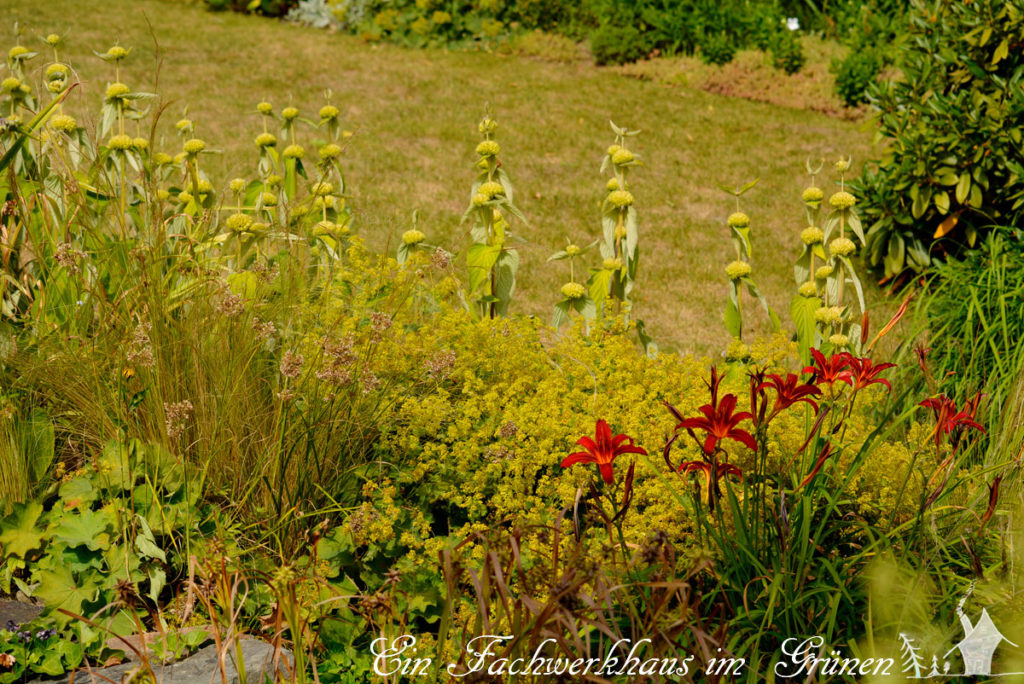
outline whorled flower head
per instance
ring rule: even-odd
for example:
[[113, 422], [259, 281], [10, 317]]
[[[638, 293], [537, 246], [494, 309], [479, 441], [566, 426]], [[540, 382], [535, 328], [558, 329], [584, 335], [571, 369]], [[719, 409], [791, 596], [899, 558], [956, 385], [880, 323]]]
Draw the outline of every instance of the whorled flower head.
[[206, 149], [206, 143], [202, 140], [197, 138], [193, 138], [186, 141], [183, 145], [183, 150], [189, 157], [194, 157]]
[[324, 105], [318, 112], [319, 116], [322, 121], [328, 121], [337, 119], [339, 112], [338, 108], [332, 105]]
[[472, 200], [473, 204], [478, 207], [482, 206], [487, 203], [490, 199], [487, 195], [477, 192], [479, 193], [474, 194]]
[[273, 188], [280, 187], [283, 182], [283, 177], [278, 174], [271, 174], [266, 177], [265, 182], [266, 186]]
[[750, 274], [751, 272], [751, 267], [749, 263], [740, 260], [736, 260], [729, 263], [724, 269], [731, 280], [738, 280]]
[[491, 135], [497, 130], [497, 122], [487, 115], [478, 125], [478, 130], [481, 135]]
[[801, 232], [800, 237], [804, 244], [811, 245], [822, 243], [824, 239], [824, 233], [819, 227], [811, 226], [806, 228]]
[[253, 221], [252, 217], [243, 213], [235, 213], [228, 217], [225, 223], [226, 228], [233, 232], [242, 232], [246, 230], [252, 225]]
[[317, 236], [336, 234], [338, 227], [336, 223], [325, 220], [317, 223], [313, 228], [313, 234]]
[[616, 227], [614, 231], [614, 239], [619, 240], [626, 238], [628, 232], [624, 224], [620, 223]]
[[424, 241], [426, 237], [424, 233], [416, 229], [411, 229], [403, 232], [402, 239], [403, 243], [407, 245], [415, 245]]
[[852, 208], [856, 203], [856, 198], [850, 193], [845, 191], [841, 191], [834, 194], [830, 197], [830, 203], [834, 208], [842, 210]]
[[264, 148], [276, 146], [277, 140], [273, 134], [269, 133], [260, 133], [255, 139], [255, 144], [260, 148]]
[[286, 121], [291, 121], [295, 119], [299, 116], [299, 111], [296, 107], [290, 106], [284, 108], [281, 113], [282, 118]]
[[189, 202], [193, 201], [194, 198], [192, 194], [187, 191], [182, 191], [178, 193], [177, 198], [179, 202], [185, 204]]
[[323, 159], [334, 159], [341, 155], [342, 151], [341, 147], [338, 144], [330, 143], [319, 148], [319, 156]]
[[607, 181], [606, 186], [606, 191], [611, 192], [619, 189], [619, 183], [617, 178], [612, 178]]
[[805, 282], [799, 286], [798, 291], [801, 296], [808, 297], [813, 297], [817, 296], [817, 288], [814, 282]]
[[110, 100], [114, 100], [122, 98], [130, 93], [130, 88], [126, 84], [118, 82], [108, 84], [105, 94], [106, 99]]
[[608, 147], [606, 151], [606, 154], [611, 157], [616, 153], [622, 149], [620, 145], [615, 144]]
[[501, 183], [494, 181], [488, 181], [481, 184], [477, 189], [477, 193], [482, 195], [488, 198], [488, 200], [506, 193]]
[[619, 166], [631, 163], [635, 158], [632, 152], [624, 148], [620, 148], [614, 152], [611, 156], [613, 164]]
[[14, 60], [18, 60], [24, 58], [30, 51], [25, 47], [20, 45], [16, 45], [9, 50], [9, 59]]
[[295, 144], [290, 144], [284, 149], [283, 154], [284, 158], [290, 158], [299, 159], [303, 157], [304, 153], [304, 149], [301, 145]]
[[856, 247], [854, 242], [848, 238], [840, 237], [831, 241], [829, 245], [830, 253], [839, 256], [847, 256], [853, 252]]
[[566, 299], [573, 300], [583, 298], [586, 293], [586, 288], [582, 284], [574, 282], [570, 282], [564, 284], [561, 288], [561, 293]]
[[133, 147], [141, 152], [149, 148], [149, 142], [146, 138], [140, 137], [134, 137], [132, 143]]
[[837, 333], [830, 336], [829, 341], [834, 347], [839, 348], [844, 348], [848, 346], [850, 341], [847, 335]]
[[74, 132], [77, 128], [77, 121], [71, 116], [63, 113], [54, 115], [50, 120], [50, 124], [54, 129], [70, 133]]
[[822, 324], [832, 325], [841, 321], [842, 315], [842, 308], [837, 306], [828, 307], [824, 306], [818, 308], [815, 313], [815, 320]]
[[119, 134], [111, 137], [108, 142], [108, 147], [115, 150], [126, 150], [131, 149], [133, 142], [132, 138], [129, 135]]
[[835, 168], [838, 173], [843, 173], [849, 170], [851, 163], [851, 159], [841, 159], [835, 163]]
[[236, 193], [240, 193], [245, 189], [246, 185], [246, 181], [242, 178], [233, 178], [229, 184], [229, 188], [232, 192]]
[[170, 164], [173, 162], [173, 158], [168, 154], [163, 152], [159, 152], [153, 155], [153, 162], [159, 166], [162, 166]]
[[574, 244], [570, 244], [566, 246], [565, 251], [568, 256], [574, 256], [578, 255], [581, 251], [580, 247]]
[[823, 280], [831, 276], [834, 271], [834, 265], [827, 264], [817, 268], [815, 272], [815, 278], [819, 280]]
[[257, 104], [256, 108], [257, 112], [263, 115], [270, 115], [273, 113], [273, 109], [272, 105], [268, 102], [263, 101]]
[[67, 78], [70, 72], [68, 67], [64, 64], [58, 63], [52, 63], [45, 69], [45, 79], [48, 81], [52, 81], [63, 80]]
[[802, 193], [802, 200], [806, 203], [815, 203], [819, 202], [823, 199], [824, 195], [823, 191], [819, 188], [815, 186], [808, 186]]
[[22, 82], [21, 80], [15, 77], [5, 77], [0, 83], [0, 89], [9, 92], [13, 92], [20, 89]]
[[602, 268], [609, 270], [620, 270], [623, 266], [623, 262], [621, 258], [605, 258], [602, 263]]
[[114, 45], [104, 54], [107, 59], [115, 61], [119, 61], [125, 58], [129, 54], [130, 50], [118, 45]]
[[485, 140], [478, 144], [476, 148], [476, 153], [482, 157], [493, 157], [499, 154], [500, 150], [500, 146], [496, 141], [490, 140]]
[[156, 195], [159, 200], [164, 201], [170, 198], [170, 193], [167, 189], [161, 188], [157, 190]]
[[190, 119], [186, 118], [182, 118], [176, 122], [175, 126], [177, 130], [183, 132], [192, 129], [193, 123]]
[[613, 207], [621, 209], [630, 206], [634, 203], [634, 197], [629, 191], [623, 190], [614, 190], [608, 194], [607, 200]]
[[333, 185], [329, 182], [325, 181], [319, 181], [310, 189], [315, 196], [326, 196], [332, 194], [334, 191]]
[[265, 207], [274, 207], [278, 205], [278, 199], [277, 195], [271, 192], [268, 191], [261, 193], [260, 198], [261, 204]]
[[55, 33], [51, 33], [46, 36], [44, 40], [48, 46], [52, 47], [56, 47], [60, 44], [61, 40], [61, 36]]
[[735, 212], [730, 214], [727, 220], [728, 226], [734, 228], [744, 228], [749, 226], [750, 222], [749, 216], [742, 212]]

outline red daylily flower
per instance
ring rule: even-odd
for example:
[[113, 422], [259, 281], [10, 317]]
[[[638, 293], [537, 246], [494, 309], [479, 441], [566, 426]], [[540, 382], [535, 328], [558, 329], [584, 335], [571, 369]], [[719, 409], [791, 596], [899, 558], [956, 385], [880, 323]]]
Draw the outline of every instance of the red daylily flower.
[[[678, 472], [685, 474], [700, 472], [704, 474], [705, 481], [705, 485], [710, 489], [712, 485], [712, 464], [702, 461], [693, 461], [682, 463], [678, 468]], [[727, 463], [717, 463], [717, 475], [716, 479], [719, 480], [729, 475], [733, 475], [742, 482], [743, 476], [742, 471], [735, 465]]]
[[779, 374], [768, 374], [768, 379], [760, 384], [757, 389], [761, 391], [769, 387], [776, 391], [776, 399], [772, 411], [772, 417], [793, 405], [802, 402], [807, 403], [813, 407], [816, 413], [819, 408], [816, 402], [809, 397], [821, 395], [821, 390], [810, 383], [801, 384], [798, 375], [789, 372], [784, 380]]
[[851, 370], [851, 376], [844, 380], [857, 391], [873, 384], [884, 384], [890, 392], [892, 387], [888, 380], [877, 377], [882, 372], [897, 365], [892, 363], [884, 363], [875, 365], [873, 361], [867, 357], [859, 358], [846, 354]]
[[683, 419], [676, 426], [676, 430], [683, 428], [689, 430], [699, 429], [707, 433], [703, 446], [705, 453], [710, 454], [714, 452], [719, 440], [730, 439], [739, 442], [756, 451], [757, 445], [752, 435], [747, 431], [736, 427], [742, 420], [751, 420], [753, 415], [746, 411], [734, 413], [737, 401], [736, 396], [730, 393], [721, 397], [717, 404], [706, 404], [698, 408], [702, 416]]
[[647, 455], [646, 451], [642, 448], [633, 444], [633, 439], [624, 434], [613, 435], [609, 425], [603, 418], [596, 422], [594, 439], [586, 435], [576, 442], [586, 451], [573, 453], [562, 461], [561, 467], [566, 468], [579, 463], [590, 464], [596, 464], [604, 482], [610, 485], [614, 482], [613, 461], [618, 456], [628, 453]]
[[811, 354], [814, 361], [813, 365], [805, 367], [801, 372], [812, 374], [811, 382], [815, 384], [826, 383], [831, 385], [838, 381], [848, 382], [852, 371], [847, 370], [850, 366], [850, 356], [846, 353], [835, 354], [827, 359], [818, 349], [810, 349]]
[[935, 417], [936, 423], [933, 435], [936, 447], [940, 446], [943, 435], [949, 435], [959, 428], [971, 428], [976, 429], [984, 433], [985, 429], [974, 420], [980, 395], [978, 394], [967, 403], [968, 410], [958, 410], [953, 400], [943, 395], [923, 400], [919, 405], [932, 409]]

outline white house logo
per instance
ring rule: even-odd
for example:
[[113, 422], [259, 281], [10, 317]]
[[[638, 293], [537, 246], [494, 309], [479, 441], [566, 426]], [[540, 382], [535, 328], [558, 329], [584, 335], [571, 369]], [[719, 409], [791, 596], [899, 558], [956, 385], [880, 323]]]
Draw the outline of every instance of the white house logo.
[[[973, 583], [955, 608], [963, 630], [963, 636], [955, 646], [943, 655], [940, 669], [938, 654], [933, 654], [929, 664], [912, 637], [904, 632], [900, 634], [903, 671], [910, 679], [930, 679], [938, 677], [981, 676], [992, 677], [1021, 676], [1021, 672], [992, 673], [992, 665], [997, 649], [1006, 644], [1017, 646], [1003, 635], [993, 622], [986, 609], [982, 609], [980, 616], [973, 623], [963, 609], [974, 587]], [[961, 657], [963, 672], [953, 672], [953, 664], [949, 658], [956, 658], [956, 653]]]

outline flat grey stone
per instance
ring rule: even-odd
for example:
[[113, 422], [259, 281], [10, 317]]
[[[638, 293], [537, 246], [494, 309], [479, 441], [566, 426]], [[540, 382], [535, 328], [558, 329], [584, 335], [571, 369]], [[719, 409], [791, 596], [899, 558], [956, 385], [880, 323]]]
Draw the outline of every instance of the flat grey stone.
[[0, 629], [4, 628], [10, 620], [19, 625], [25, 624], [36, 618], [43, 610], [42, 606], [20, 601], [0, 600]]
[[[154, 662], [153, 666], [157, 684], [221, 684], [217, 646], [211, 645], [200, 649], [193, 655], [175, 663], [161, 666]], [[255, 639], [241, 639], [241, 645], [247, 684], [264, 684], [268, 676], [273, 681], [277, 681], [273, 659], [274, 651], [271, 645]], [[72, 681], [76, 684], [99, 684], [120, 683], [141, 667], [138, 662], [127, 662], [111, 667], [79, 670], [73, 677], [57, 680], [36, 680], [28, 684], [53, 684]], [[227, 680], [229, 684], [241, 684], [235, 661], [235, 648], [231, 647], [226, 662]], [[288, 666], [292, 664], [291, 653], [282, 650], [276, 670], [283, 677], [288, 676]]]

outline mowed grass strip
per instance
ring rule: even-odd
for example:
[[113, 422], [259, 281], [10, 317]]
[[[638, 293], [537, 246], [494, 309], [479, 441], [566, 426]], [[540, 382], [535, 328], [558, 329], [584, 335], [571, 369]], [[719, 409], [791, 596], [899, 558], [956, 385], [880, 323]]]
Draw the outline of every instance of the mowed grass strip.
[[[392, 249], [415, 209], [428, 239], [456, 251], [465, 245], [468, 226], [459, 223], [469, 200], [478, 122], [487, 104], [500, 124], [501, 158], [517, 189], [517, 202], [530, 221], [516, 230], [525, 240], [514, 310], [549, 319], [567, 270], [563, 262], [546, 263], [546, 257], [570, 239], [582, 245], [598, 237], [605, 178], [598, 172], [604, 150], [614, 140], [607, 121], [643, 131], [632, 147], [645, 164], [630, 175], [640, 217], [641, 268], [634, 309], [663, 349], [719, 354], [729, 340], [721, 319], [728, 288], [723, 268], [735, 255], [724, 220], [736, 205], [716, 184], [761, 180], [743, 199], [742, 207], [752, 218], [753, 276], [786, 323], [793, 284], [792, 260], [800, 253], [799, 233], [806, 225], [799, 193], [807, 184], [805, 160], [853, 155], [855, 167], [871, 153], [871, 134], [857, 124], [813, 113], [630, 78], [584, 63], [559, 64], [511, 55], [404, 49], [258, 17], [205, 11], [200, 5], [162, 0], [5, 0], [0, 16], [23, 29], [22, 43], [41, 48], [36, 35], [67, 33], [64, 54], [84, 84], [68, 105], [76, 115], [96, 118], [105, 85], [113, 79], [113, 67], [94, 56], [116, 42], [134, 49], [122, 66], [121, 79], [134, 89], [160, 92], [165, 109], [154, 149], [174, 153], [181, 148], [173, 126], [185, 110], [216, 154], [206, 155], [205, 166], [223, 187], [231, 177], [254, 173], [257, 151], [252, 139], [263, 129], [254, 104], [266, 99], [278, 110], [292, 104], [314, 120], [327, 90], [353, 137], [343, 160], [355, 218], [354, 229], [374, 247]], [[763, 312], [746, 306], [750, 332], [765, 331]], [[301, 134], [308, 155], [314, 154], [319, 132], [305, 128]], [[37, 71], [46, 58], [38, 56], [31, 66]]]

